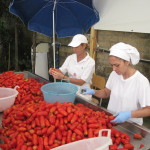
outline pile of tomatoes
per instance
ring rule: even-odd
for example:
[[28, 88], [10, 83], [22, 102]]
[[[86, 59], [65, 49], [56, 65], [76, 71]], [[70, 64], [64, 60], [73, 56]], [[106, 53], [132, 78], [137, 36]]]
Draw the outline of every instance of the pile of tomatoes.
[[[116, 124], [109, 122], [115, 117], [107, 114], [103, 111], [94, 111], [87, 107], [82, 104], [64, 103], [54, 102], [56, 103], [47, 103], [43, 100], [43, 96], [40, 89], [43, 84], [38, 82], [34, 79], [26, 79], [23, 74], [17, 74], [12, 71], [8, 71], [0, 74], [0, 87], [7, 87], [14, 88], [16, 85], [19, 93], [16, 99], [15, 104], [10, 108], [3, 112], [2, 127], [4, 127], [0, 129], [0, 138], [4, 143], [0, 145], [1, 150], [49, 150], [55, 147], [72, 142], [88, 138], [97, 137], [100, 129], [111, 129], [111, 136], [113, 143], [109, 149], [112, 150], [129, 150], [135, 148], [130, 142], [130, 137], [125, 133], [123, 133], [112, 127]], [[121, 143], [123, 148], [118, 148]], [[107, 133], [103, 132], [104, 137]]]
[[40, 89], [43, 84], [44, 83], [39, 83], [39, 82], [32, 78], [27, 79], [25, 78], [23, 73], [21, 73], [17, 74], [12, 71], [9, 71], [5, 72], [1, 74], [0, 75], [0, 87], [2, 87], [13, 88], [17, 86], [17, 88], [15, 89], [17, 89], [19, 93], [15, 101], [15, 104], [25, 104], [27, 102], [31, 101], [38, 102], [42, 100], [43, 100], [43, 96], [41, 91]]

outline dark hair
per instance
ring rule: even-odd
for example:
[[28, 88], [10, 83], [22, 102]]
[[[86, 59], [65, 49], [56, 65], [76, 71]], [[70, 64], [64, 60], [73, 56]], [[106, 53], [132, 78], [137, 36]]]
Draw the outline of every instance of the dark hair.
[[82, 46], [86, 44], [86, 45], [85, 49], [89, 49], [89, 45], [86, 43], [81, 43]]

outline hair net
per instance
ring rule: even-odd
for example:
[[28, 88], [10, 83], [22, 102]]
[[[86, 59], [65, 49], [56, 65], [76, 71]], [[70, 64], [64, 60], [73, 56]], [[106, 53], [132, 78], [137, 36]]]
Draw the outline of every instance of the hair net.
[[140, 55], [136, 48], [128, 44], [126, 44], [122, 42], [121, 42], [119, 43], [118, 43], [114, 45], [110, 48], [110, 54], [108, 55], [113, 56], [115, 56], [119, 58], [123, 59], [127, 61], [129, 61], [134, 65], [138, 64], [138, 63], [140, 59]]

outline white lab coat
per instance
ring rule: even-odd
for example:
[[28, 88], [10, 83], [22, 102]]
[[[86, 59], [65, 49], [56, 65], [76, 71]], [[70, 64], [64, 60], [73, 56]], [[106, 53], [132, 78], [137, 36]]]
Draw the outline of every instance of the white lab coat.
[[93, 74], [95, 71], [95, 63], [94, 59], [91, 58], [87, 52], [87, 56], [84, 59], [79, 62], [77, 62], [77, 55], [75, 54], [73, 54], [67, 57], [65, 61], [61, 67], [59, 68], [63, 74], [69, 73], [68, 74], [68, 76], [71, 78], [81, 79], [85, 81], [85, 82], [82, 86], [78, 86], [78, 92], [77, 92], [79, 95], [84, 97], [88, 99], [89, 100], [91, 99], [91, 95], [80, 95], [82, 87], [86, 87], [90, 88], [92, 78]]
[[[136, 71], [134, 75], [133, 75], [127, 79], [123, 79], [123, 77], [122, 75], [118, 75], [114, 70], [110, 75], [105, 87], [112, 91], [111, 92], [109, 103], [107, 109], [113, 113], [117, 113], [122, 111], [133, 110], [137, 110], [142, 108], [143, 107], [150, 106], [150, 85], [148, 79], [138, 71]], [[143, 119], [141, 118], [131, 118], [130, 120], [138, 124], [142, 125], [143, 123]]]

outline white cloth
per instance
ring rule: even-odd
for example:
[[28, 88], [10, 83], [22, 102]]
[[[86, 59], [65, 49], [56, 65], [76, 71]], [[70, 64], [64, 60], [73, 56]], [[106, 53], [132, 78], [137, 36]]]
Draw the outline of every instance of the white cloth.
[[113, 56], [114, 56], [118, 57], [127, 61], [131, 61], [132, 64], [135, 65], [139, 62], [140, 58], [140, 55], [136, 48], [128, 44], [126, 44], [121, 42], [119, 43], [118, 43], [114, 45], [110, 48], [110, 54], [108, 55]]
[[[123, 79], [123, 77], [122, 75], [118, 75], [117, 73], [113, 71], [110, 75], [105, 87], [112, 91], [111, 92], [110, 98], [108, 106], [108, 110], [115, 114], [116, 113], [123, 111], [131, 110], [138, 110], [144, 107], [149, 106], [150, 106], [150, 85], [148, 79], [144, 76], [138, 71], [136, 71], [136, 73], [127, 79]], [[143, 123], [143, 119], [141, 118], [131, 118], [130, 120], [137, 123], [138, 124], [142, 125]]]
[[[91, 58], [87, 52], [87, 56], [84, 59], [79, 62], [77, 62], [77, 55], [75, 54], [73, 54], [67, 57], [65, 61], [61, 67], [59, 68], [63, 74], [69, 73], [68, 74], [68, 76], [71, 78], [81, 79], [85, 81], [85, 82], [82, 86], [78, 86], [78, 93], [81, 93], [81, 89], [82, 87], [86, 87], [90, 88], [90, 84], [92, 83], [92, 78], [93, 74], [95, 71], [95, 63], [94, 59]], [[91, 95], [85, 95], [85, 98], [86, 96], [89, 100], [91, 97]]]

